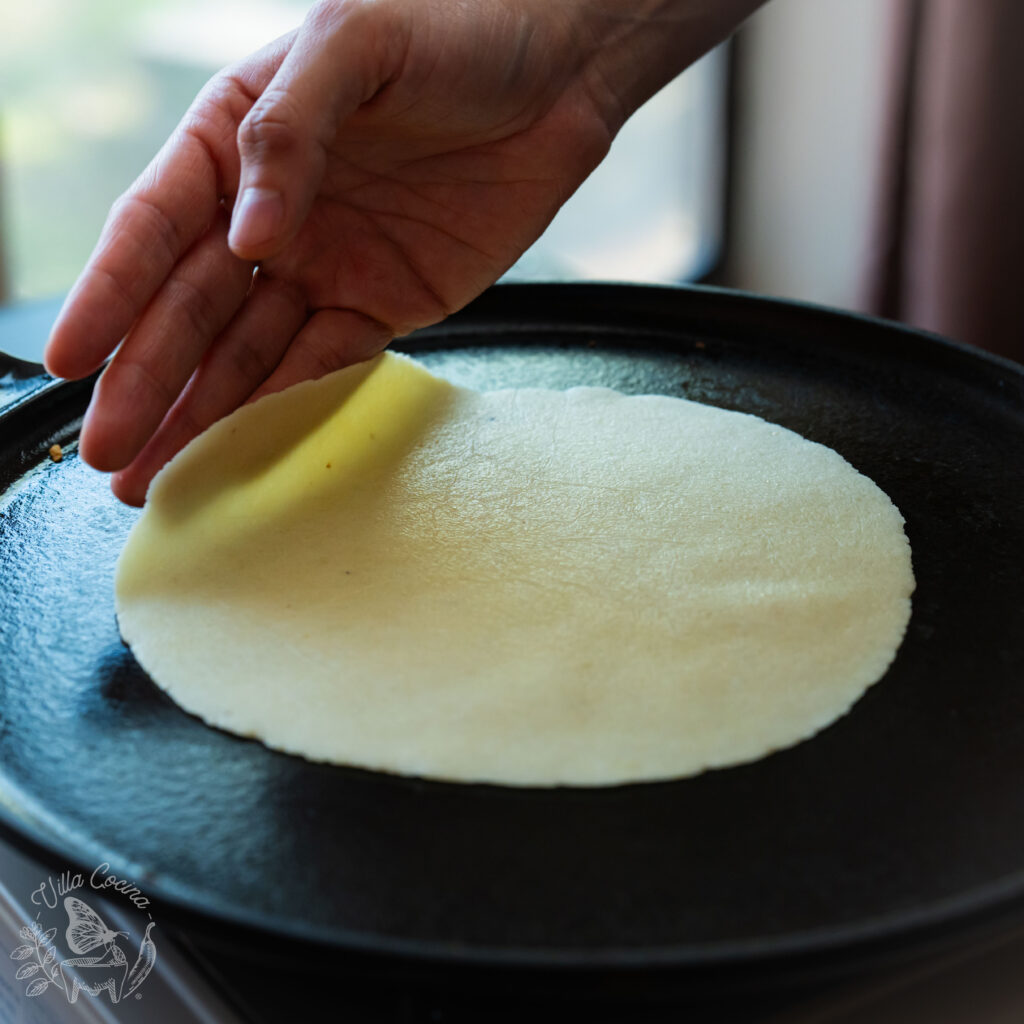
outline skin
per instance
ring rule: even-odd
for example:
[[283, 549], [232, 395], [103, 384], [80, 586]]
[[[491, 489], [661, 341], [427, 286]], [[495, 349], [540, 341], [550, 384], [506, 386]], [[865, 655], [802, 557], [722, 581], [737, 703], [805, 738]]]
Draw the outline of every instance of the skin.
[[600, 161], [623, 122], [647, 97], [726, 35], [759, 3], [755, 0], [331, 0], [315, 6], [301, 28], [214, 77], [151, 164], [113, 208], [92, 256], [65, 303], [45, 352], [46, 367], [55, 376], [78, 378], [95, 371], [117, 349], [97, 384], [80, 436], [80, 454], [92, 467], [113, 473], [112, 491], [125, 502], [142, 505], [152, 476], [195, 435], [245, 402], [372, 356], [395, 337], [444, 318], [492, 284], [542, 232], [557, 211]]

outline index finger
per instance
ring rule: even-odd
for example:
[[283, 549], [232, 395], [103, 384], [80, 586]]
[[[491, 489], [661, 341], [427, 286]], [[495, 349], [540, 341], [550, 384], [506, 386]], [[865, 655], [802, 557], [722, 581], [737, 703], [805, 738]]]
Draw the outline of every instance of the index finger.
[[221, 74], [203, 91], [174, 133], [133, 186], [114, 205], [92, 255], [69, 294], [51, 332], [43, 360], [49, 372], [59, 377], [80, 378], [94, 371], [117, 346], [181, 258], [212, 224], [222, 199], [232, 197], [237, 187], [239, 163], [236, 141], [237, 127], [281, 62], [293, 36], [275, 41], [232, 73]]
[[92, 256], [68, 296], [54, 326], [44, 357], [47, 370], [60, 377], [82, 377], [96, 369], [122, 338], [184, 252], [208, 228], [219, 202], [216, 171], [211, 156], [193, 134], [176, 132], [137, 183], [113, 207]]

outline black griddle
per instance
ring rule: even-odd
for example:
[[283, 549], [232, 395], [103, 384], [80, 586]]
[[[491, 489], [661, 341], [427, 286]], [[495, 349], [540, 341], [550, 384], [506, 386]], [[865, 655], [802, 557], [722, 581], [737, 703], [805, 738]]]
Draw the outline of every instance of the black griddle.
[[[1024, 374], [1018, 366], [891, 323], [713, 289], [591, 285], [506, 285], [493, 288], [460, 314], [394, 344], [458, 383], [477, 387], [606, 385], [627, 393], [664, 393], [763, 416], [833, 448], [885, 490], [905, 516], [918, 583], [907, 637], [890, 671], [845, 717], [813, 739], [750, 764], [675, 782], [596, 789], [518, 789], [438, 783], [306, 762], [215, 730], [180, 710], [148, 678], [119, 639], [112, 602], [113, 565], [137, 512], [119, 504], [74, 448], [92, 382], [54, 383], [23, 363], [0, 363], [0, 694], [0, 830], [57, 870], [107, 863], [154, 899], [153, 914], [262, 959], [305, 963], [344, 955], [386, 970], [495, 972], [510, 979], [609, 979], [668, 977], [708, 981], [843, 970], [854, 963], [887, 961], [1023, 915], [1024, 883]], [[59, 464], [46, 455], [54, 441], [65, 447]]]

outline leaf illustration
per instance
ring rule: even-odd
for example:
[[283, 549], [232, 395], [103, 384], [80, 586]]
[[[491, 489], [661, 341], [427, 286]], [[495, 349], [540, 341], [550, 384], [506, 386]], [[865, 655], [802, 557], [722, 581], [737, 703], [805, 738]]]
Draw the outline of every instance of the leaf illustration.
[[48, 980], [41, 978], [37, 978], [29, 984], [26, 990], [27, 997], [37, 997], [45, 991], [49, 984]]
[[47, 943], [52, 942], [55, 936], [57, 931], [56, 927], [52, 927], [46, 930], [42, 935], [42, 939]]
[[35, 947], [27, 945], [23, 945], [14, 949], [10, 954], [10, 958], [14, 960], [23, 960], [32, 955]]
[[142, 983], [151, 971], [156, 959], [156, 947], [149, 935], [156, 923], [151, 921], [146, 928], [137, 959], [126, 980], [122, 998], [133, 993]]
[[43, 960], [43, 965], [45, 966], [51, 964], [55, 960], [56, 956], [56, 949], [51, 946], [48, 950]]
[[19, 936], [28, 942], [33, 942], [36, 932], [31, 927], [25, 926], [20, 931]]
[[23, 980], [32, 976], [40, 970], [40, 965], [36, 963], [28, 963], [19, 968], [15, 976], [17, 980]]

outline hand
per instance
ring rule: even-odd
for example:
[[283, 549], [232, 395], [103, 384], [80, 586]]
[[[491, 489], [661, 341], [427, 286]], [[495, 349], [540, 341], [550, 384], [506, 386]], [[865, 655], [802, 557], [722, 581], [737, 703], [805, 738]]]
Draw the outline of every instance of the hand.
[[[720, 15], [709, 15], [702, 34], [687, 20], [687, 46], [655, 72], [649, 57], [632, 67], [644, 39], [659, 37], [633, 17], [586, 16], [586, 0], [564, 3], [536, 0], [335, 0], [316, 7], [300, 29], [212, 79], [146, 172], [115, 205], [91, 259], [69, 296], [47, 346], [46, 365], [56, 376], [85, 377], [123, 341], [98, 383], [81, 432], [80, 453], [87, 463], [114, 474], [111, 487], [123, 501], [141, 505], [153, 474], [188, 441], [241, 403], [374, 355], [394, 337], [436, 321], [475, 297], [515, 261], [603, 156], [622, 121], [644, 97], [731, 27]], [[716, 0], [678, 0], [676, 7], [713, 8]]]

